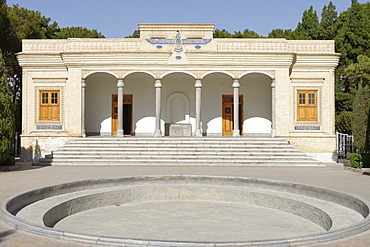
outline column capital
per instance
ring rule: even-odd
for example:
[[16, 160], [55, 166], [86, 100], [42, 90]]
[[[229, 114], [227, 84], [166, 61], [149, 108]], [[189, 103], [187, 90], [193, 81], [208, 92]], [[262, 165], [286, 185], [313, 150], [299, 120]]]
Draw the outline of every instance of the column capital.
[[122, 78], [118, 78], [117, 81], [117, 87], [120, 87], [118, 88], [123, 87], [124, 87], [124, 80]]
[[155, 85], [153, 85], [157, 88], [161, 88], [162, 86], [161, 80], [162, 82], [162, 80], [158, 78], [156, 78], [155, 81]]
[[234, 88], [239, 88], [240, 86], [239, 79], [234, 79], [232, 86]]
[[271, 78], [271, 83], [272, 81], [271, 86], [271, 87], [275, 87], [276, 82], [276, 78]]
[[195, 87], [197, 88], [201, 88], [202, 86], [202, 80], [200, 79], [196, 79], [195, 82]]
[[81, 87], [84, 88], [86, 87], [86, 81], [85, 83], [86, 79], [84, 78], [82, 78], [81, 81]]

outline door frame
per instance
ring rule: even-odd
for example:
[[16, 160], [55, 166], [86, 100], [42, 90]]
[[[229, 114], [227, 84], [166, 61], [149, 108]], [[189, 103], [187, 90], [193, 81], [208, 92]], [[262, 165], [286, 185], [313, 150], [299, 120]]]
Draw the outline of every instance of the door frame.
[[[234, 107], [234, 96], [232, 95], [222, 95], [222, 135], [225, 136], [233, 136], [234, 120], [234, 113], [233, 115]], [[242, 136], [243, 132], [243, 95], [239, 95], [239, 127], [240, 133]]]
[[[116, 135], [117, 134], [118, 122], [118, 112], [116, 112], [118, 109], [118, 94], [112, 94], [111, 108], [112, 128], [112, 135]], [[130, 113], [129, 117], [130, 119], [129, 130], [129, 134], [127, 135], [132, 135], [132, 120], [133, 110], [132, 112], [133, 106], [133, 95], [131, 94], [124, 94], [123, 97], [123, 105], [130, 105]], [[124, 119], [126, 115], [124, 111], [123, 113], [123, 117]]]

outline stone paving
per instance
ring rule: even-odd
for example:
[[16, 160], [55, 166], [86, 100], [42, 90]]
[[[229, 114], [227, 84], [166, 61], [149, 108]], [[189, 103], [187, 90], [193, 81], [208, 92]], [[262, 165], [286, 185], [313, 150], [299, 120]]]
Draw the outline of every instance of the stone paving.
[[[302, 183], [307, 184], [325, 187], [338, 190], [358, 196], [370, 201], [370, 176], [344, 169], [342, 164], [328, 164], [324, 167], [231, 167], [193, 167], [189, 166], [185, 167], [171, 166], [97, 166], [62, 166], [40, 167], [31, 166], [31, 163], [18, 163], [18, 165], [8, 170], [0, 167], [0, 201], [17, 193], [44, 186], [78, 180], [107, 177], [115, 177], [137, 175], [165, 175], [169, 174], [186, 175], [208, 175], [231, 176], [238, 176], [270, 179]], [[69, 246], [90, 246], [83, 244], [79, 244], [75, 242], [61, 241], [57, 241], [53, 239], [44, 238], [15, 229], [9, 226], [4, 223], [0, 222], [0, 247], [29, 246], [33, 247], [40, 246], [64, 247]], [[370, 231], [367, 232], [337, 241], [323, 244], [321, 246], [370, 246]]]

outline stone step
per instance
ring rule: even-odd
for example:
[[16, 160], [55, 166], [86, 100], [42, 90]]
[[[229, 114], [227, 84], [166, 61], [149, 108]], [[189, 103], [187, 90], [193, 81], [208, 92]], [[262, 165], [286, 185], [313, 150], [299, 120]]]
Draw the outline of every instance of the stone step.
[[223, 150], [223, 151], [218, 152], [214, 150], [199, 150], [187, 151], [181, 150], [167, 151], [163, 150], [159, 151], [147, 150], [140, 151], [124, 150], [117, 151], [113, 150], [79, 150], [71, 151], [73, 150], [68, 151], [64, 150], [65, 151], [54, 151], [52, 156], [56, 157], [59, 155], [94, 155], [98, 154], [102, 156], [128, 155], [161, 155], [165, 156], [172, 155], [195, 155], [202, 156], [206, 155], [221, 156], [226, 156], [224, 155], [233, 156], [307, 156], [303, 154], [298, 152], [278, 152], [274, 150], [273, 152], [269, 151], [251, 152], [247, 151], [241, 152], [232, 152]]
[[307, 160], [311, 160], [311, 158], [307, 156], [302, 156], [298, 157], [292, 156], [237, 156], [226, 156], [228, 155], [220, 156], [211, 156], [203, 155], [205, 156], [193, 155], [166, 155], [168, 156], [160, 155], [123, 155], [105, 156], [98, 154], [94, 155], [90, 154], [91, 155], [54, 155], [54, 159], [62, 158], [60, 159], [72, 159], [76, 160], [81, 159], [98, 159], [102, 160], [115, 159], [121, 160], [122, 159], [141, 159], [152, 160], [154, 161], [158, 159], [169, 160], [187, 160], [191, 159], [196, 160], [228, 160], [232, 159], [233, 160], [242, 160], [247, 162], [249, 160], [275, 160], [279, 159], [288, 160], [296, 159]]
[[75, 138], [71, 140], [62, 147], [52, 153], [39, 162], [40, 164], [65, 165], [177, 165], [215, 165], [219, 166], [230, 165], [319, 165], [319, 162], [304, 154], [290, 145], [288, 139], [284, 138], [114, 138]]
[[135, 150], [139, 149], [140, 150], [145, 149], [149, 150], [180, 149], [178, 148], [191, 150], [198, 149], [211, 149], [226, 150], [230, 149], [239, 150], [247, 150], [252, 149], [256, 150], [261, 149], [275, 149], [294, 150], [293, 146], [287, 145], [241, 145], [243, 144], [235, 145], [187, 145], [189, 144], [179, 145], [166, 144], [160, 145], [152, 145], [150, 144], [146, 145], [130, 144], [132, 145], [98, 144], [87, 144], [81, 145], [67, 145], [59, 149], [60, 150], [82, 149], [83, 150], [89, 149], [94, 150], [102, 150], [107, 149], [120, 150], [124, 149], [125, 150]]

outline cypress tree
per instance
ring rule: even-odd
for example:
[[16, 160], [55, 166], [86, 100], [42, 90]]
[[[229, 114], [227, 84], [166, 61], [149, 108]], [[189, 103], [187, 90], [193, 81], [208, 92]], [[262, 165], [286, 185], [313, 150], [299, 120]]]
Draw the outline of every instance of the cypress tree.
[[329, 6], [324, 6], [321, 15], [321, 19], [319, 27], [320, 37], [320, 39], [325, 40], [331, 40], [335, 38], [337, 34], [338, 30], [338, 25], [337, 21], [338, 17], [338, 14], [336, 10], [336, 6], [330, 1], [328, 5]]
[[297, 39], [310, 40], [315, 40], [319, 39], [319, 21], [317, 13], [314, 9], [312, 5], [309, 9], [304, 11], [302, 18], [302, 22], [299, 22], [294, 32]]
[[369, 129], [368, 131], [369, 124], [370, 98], [370, 93], [369, 86], [362, 87], [362, 84], [360, 83], [353, 103], [352, 124], [352, 131], [354, 138], [354, 143], [359, 153], [369, 153]]

